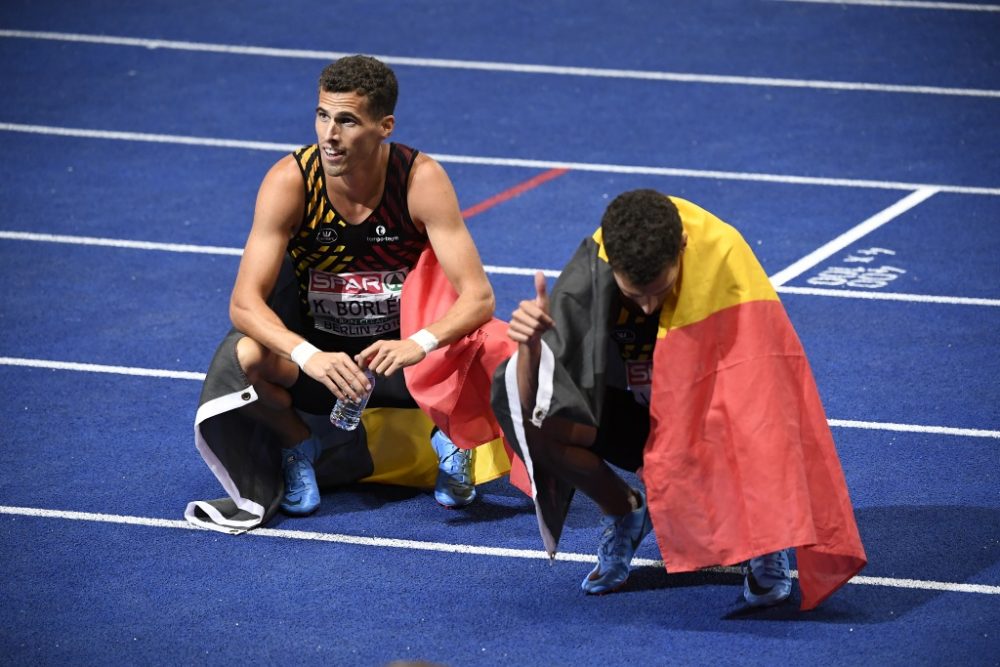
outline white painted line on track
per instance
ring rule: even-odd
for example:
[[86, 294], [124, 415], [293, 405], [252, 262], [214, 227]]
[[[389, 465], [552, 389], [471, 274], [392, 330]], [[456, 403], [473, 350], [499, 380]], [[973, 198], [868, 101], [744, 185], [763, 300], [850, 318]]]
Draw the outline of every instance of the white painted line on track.
[[926, 295], [900, 293], [827, 288], [784, 286], [777, 286], [776, 291], [783, 294], [805, 295], [812, 296], [824, 296], [861, 299], [956, 305], [968, 305], [994, 307], [1000, 307], [1000, 299]]
[[770, 1], [801, 3], [871, 6], [899, 8], [927, 9], [938, 10], [1000, 12], [1000, 5], [992, 5], [968, 3], [933, 2], [917, 0], [772, 0]]
[[[761, 173], [757, 172], [738, 172], [608, 164], [552, 161], [544, 160], [501, 158], [432, 154], [439, 162], [491, 166], [500, 166], [545, 169], [564, 169], [587, 172], [646, 175], [673, 177], [744, 181], [797, 185], [879, 189], [912, 191], [930, 188], [938, 191], [959, 194], [1000, 196], [1000, 188], [938, 184], [926, 184], [858, 179], [832, 178]], [[0, 130], [4, 129], [4, 124], [0, 124]]]
[[906, 579], [876, 577], [857, 575], [849, 583], [925, 590], [990, 594], [995, 595], [1000, 594], [1000, 586], [980, 584], [969, 584]]
[[852, 228], [769, 278], [774, 286], [780, 286], [798, 276], [882, 226], [918, 205], [938, 192], [935, 188], [923, 188], [908, 195], [901, 200]]
[[188, 136], [86, 129], [11, 123], [0, 123], [0, 130], [5, 131], [47, 135], [109, 140], [114, 140], [214, 147], [281, 152], [289, 152], [298, 149], [301, 145], [242, 140], [235, 140]]
[[[17, 366], [43, 369], [116, 374], [159, 378], [203, 381], [206, 373], [117, 366], [49, 360], [12, 357], [0, 357], [0, 366]], [[947, 435], [967, 437], [1000, 438], [1000, 431], [992, 430], [875, 422], [828, 419], [828, 424], [832, 427], [853, 428]]]
[[[720, 75], [640, 70], [557, 66], [503, 62], [408, 57], [379, 54], [371, 54], [390, 65], [513, 73], [674, 82], [829, 90], [1000, 98], [1000, 90], [838, 81]], [[328, 62], [352, 53], [343, 52], [274, 48], [197, 42], [44, 31], [0, 30], [0, 38], [20, 38], [134, 47], [257, 56], [322, 60]]]
[[529, 276], [533, 277], [536, 272], [540, 271], [547, 277], [557, 278], [561, 274], [561, 270], [523, 268], [519, 267], [512, 267], [489, 265], [484, 265], [484, 268], [487, 273], [495, 274], [510, 275]]
[[0, 365], [29, 367], [43, 369], [128, 375], [160, 378], [204, 381], [206, 373], [118, 366], [48, 360], [7, 357], [0, 357]]
[[[0, 239], [9, 240], [43, 242], [131, 249], [233, 256], [242, 256], [242, 248], [153, 242], [98, 237], [46, 234], [42, 233], [0, 230]], [[483, 265], [486, 272], [494, 274], [534, 276], [535, 272], [541, 270], [547, 277], [558, 277], [560, 271], [556, 270], [487, 265]]]
[[[746, 172], [738, 172], [608, 164], [440, 154], [427, 153], [442, 163], [538, 169], [542, 170], [557, 169], [587, 172], [646, 175], [774, 183], [783, 184], [915, 191], [929, 188], [937, 191], [960, 194], [1000, 196], [1000, 187], [987, 187], [916, 183], [802, 176]], [[94, 139], [145, 142], [283, 152], [290, 152], [302, 147], [297, 144], [221, 139], [186, 136], [85, 129], [0, 122], [0, 131]]]
[[[62, 235], [6, 230], [0, 230], [0, 239], [9, 240], [58, 243], [131, 249], [236, 256], [242, 255], [242, 248], [153, 242], [97, 237]], [[943, 304], [999, 307], [1000, 299], [925, 295], [885, 292], [871, 292], [855, 290], [807, 287], [774, 286], [779, 293], [861, 299]], [[485, 272], [495, 275], [533, 276], [538, 270], [548, 277], [558, 278], [561, 270], [490, 265], [484, 265]]]
[[238, 248], [184, 244], [165, 243], [83, 236], [59, 235], [12, 231], [0, 231], [0, 239], [58, 243], [109, 247], [130, 249], [151, 250], [185, 253], [212, 254], [236, 256], [242, 256], [242, 249]]
[[[517, 549], [403, 539], [385, 538], [278, 529], [259, 528], [244, 534], [251, 536], [326, 542], [380, 548], [392, 548], [447, 553], [541, 560], [550, 560], [545, 550]], [[38, 518], [69, 520], [188, 530], [203, 530], [184, 521], [132, 516], [8, 506], [0, 505], [0, 514]], [[1000, 586], [864, 576], [856, 576], [848, 583], [936, 591], [1000, 595]], [[555, 561], [594, 563], [598, 560], [593, 555], [568, 552], [557, 554]], [[663, 567], [662, 560], [638, 558], [632, 560], [633, 567]], [[737, 575], [740, 571], [737, 567], [714, 567], [702, 571]]]
[[874, 430], [948, 435], [966, 437], [979, 437], [1000, 439], [1000, 431], [992, 430], [960, 428], [919, 425], [878, 422], [872, 422], [848, 420], [828, 419], [828, 423], [832, 427], [863, 429], [870, 429]]

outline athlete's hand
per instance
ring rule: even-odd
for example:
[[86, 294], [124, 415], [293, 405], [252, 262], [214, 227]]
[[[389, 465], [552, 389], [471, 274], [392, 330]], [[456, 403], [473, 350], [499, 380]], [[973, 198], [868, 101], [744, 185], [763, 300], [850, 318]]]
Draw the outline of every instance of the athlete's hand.
[[536, 295], [534, 299], [521, 301], [517, 309], [513, 312], [507, 335], [514, 341], [534, 347], [538, 345], [542, 334], [555, 326], [549, 312], [549, 303], [546, 286], [546, 280], [543, 272], [537, 271], [535, 277], [535, 285]]
[[358, 401], [363, 394], [371, 388], [369, 381], [363, 372], [350, 356], [342, 352], [318, 352], [309, 359], [304, 366], [303, 371], [309, 376], [325, 385], [337, 398]]
[[360, 365], [368, 368], [379, 375], [388, 376], [400, 369], [415, 364], [423, 359], [426, 355], [423, 348], [413, 340], [405, 339], [401, 340], [377, 340], [358, 354], [357, 359]]

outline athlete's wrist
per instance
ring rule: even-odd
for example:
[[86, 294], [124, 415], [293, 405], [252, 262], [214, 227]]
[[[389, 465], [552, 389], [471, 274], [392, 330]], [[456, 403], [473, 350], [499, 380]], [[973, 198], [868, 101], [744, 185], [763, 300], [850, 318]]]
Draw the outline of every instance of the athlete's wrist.
[[435, 335], [425, 328], [418, 331], [407, 338], [418, 344], [423, 350], [425, 354], [429, 354], [439, 346], [439, 340]]
[[307, 341], [303, 341], [291, 350], [290, 356], [291, 360], [297, 364], [300, 369], [304, 370], [306, 364], [314, 355], [321, 351], [316, 347]]

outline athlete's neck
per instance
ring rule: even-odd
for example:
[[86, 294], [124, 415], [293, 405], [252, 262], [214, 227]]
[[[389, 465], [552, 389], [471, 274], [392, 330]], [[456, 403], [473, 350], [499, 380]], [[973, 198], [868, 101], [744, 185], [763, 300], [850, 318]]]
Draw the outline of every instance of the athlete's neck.
[[364, 221], [379, 204], [385, 187], [386, 173], [390, 149], [390, 145], [383, 142], [373, 154], [372, 158], [349, 173], [326, 178], [328, 194], [337, 211], [349, 222], [356, 224]]

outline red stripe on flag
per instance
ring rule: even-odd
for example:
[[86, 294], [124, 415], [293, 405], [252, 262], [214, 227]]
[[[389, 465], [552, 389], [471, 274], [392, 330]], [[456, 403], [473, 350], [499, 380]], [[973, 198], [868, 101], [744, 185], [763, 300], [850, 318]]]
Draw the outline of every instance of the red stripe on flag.
[[467, 219], [472, 217], [499, 204], [511, 199], [527, 191], [543, 184], [568, 172], [570, 170], [561, 168], [546, 171], [526, 181], [487, 199], [473, 206], [462, 211], [463, 217]]
[[644, 471], [650, 513], [668, 572], [686, 572], [717, 564], [729, 565], [788, 547], [796, 547], [803, 610], [814, 608], [863, 568], [866, 561], [842, 469], [810, 367], [798, 338], [779, 300], [761, 300], [743, 303], [717, 311], [704, 320], [668, 332], [655, 348], [650, 440], [645, 446]]

